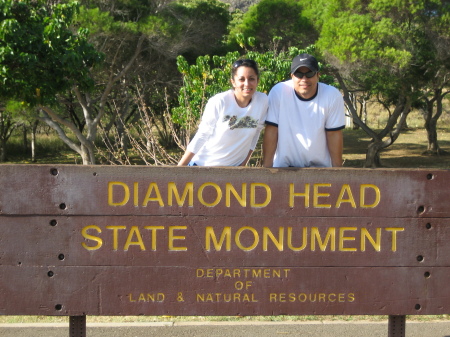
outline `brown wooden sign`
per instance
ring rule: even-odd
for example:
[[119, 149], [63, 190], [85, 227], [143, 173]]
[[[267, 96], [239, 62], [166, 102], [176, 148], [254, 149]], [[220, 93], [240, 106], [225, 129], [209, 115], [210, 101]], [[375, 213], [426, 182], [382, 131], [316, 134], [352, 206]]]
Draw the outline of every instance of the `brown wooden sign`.
[[308, 314], [376, 314], [389, 315], [450, 314], [449, 264], [450, 260], [450, 211], [449, 202], [450, 172], [445, 170], [288, 169], [146, 167], [14, 165], [1, 165], [0, 170], [0, 314], [65, 315], [249, 315]]

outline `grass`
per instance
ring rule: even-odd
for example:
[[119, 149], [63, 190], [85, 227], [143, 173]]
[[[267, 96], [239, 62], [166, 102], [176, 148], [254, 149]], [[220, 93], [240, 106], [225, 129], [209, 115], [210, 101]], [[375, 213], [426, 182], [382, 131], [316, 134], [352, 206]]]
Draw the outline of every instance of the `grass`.
[[[138, 323], [161, 322], [294, 322], [327, 321], [344, 321], [348, 322], [359, 321], [364, 321], [379, 322], [388, 320], [388, 315], [321, 315], [281, 315], [277, 316], [86, 316], [87, 323]], [[69, 323], [69, 316], [0, 316], [0, 324], [27, 323]], [[405, 317], [409, 321], [431, 322], [429, 321], [445, 321], [449, 319], [449, 315], [409, 315]]]
[[49, 134], [42, 132], [37, 135], [36, 150], [35, 149], [36, 157], [36, 161], [32, 162], [30, 146], [29, 143], [27, 150], [25, 150], [21, 137], [18, 135], [13, 136], [7, 144], [7, 161], [4, 163], [17, 164], [82, 164], [81, 157], [60, 140], [55, 134], [49, 132]]
[[[446, 169], [450, 167], [450, 155], [432, 156], [423, 154], [427, 149], [427, 137], [426, 130], [419, 128], [411, 128], [401, 134], [395, 143], [380, 153], [381, 161], [383, 167], [394, 168], [427, 168]], [[366, 153], [370, 140], [362, 130], [344, 130], [344, 167], [350, 167], [361, 168], [364, 164]], [[438, 131], [439, 144], [442, 149], [450, 152], [450, 128], [440, 128]]]

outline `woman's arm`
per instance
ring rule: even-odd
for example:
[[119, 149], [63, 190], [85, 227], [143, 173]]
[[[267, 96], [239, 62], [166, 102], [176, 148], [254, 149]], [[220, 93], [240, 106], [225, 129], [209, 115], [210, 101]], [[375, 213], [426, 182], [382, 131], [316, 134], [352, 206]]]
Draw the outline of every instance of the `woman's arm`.
[[194, 156], [195, 154], [187, 150], [186, 151], [185, 153], [179, 162], [177, 166], [187, 166]]
[[246, 166], [253, 152], [253, 150], [249, 150], [247, 157], [245, 159], [239, 166]]

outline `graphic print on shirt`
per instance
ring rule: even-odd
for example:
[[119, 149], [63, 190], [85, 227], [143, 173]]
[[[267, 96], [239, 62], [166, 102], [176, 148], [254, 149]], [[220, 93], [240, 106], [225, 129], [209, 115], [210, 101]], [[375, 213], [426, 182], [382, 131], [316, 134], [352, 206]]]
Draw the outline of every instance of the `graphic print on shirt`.
[[228, 115], [224, 116], [223, 121], [224, 122], [228, 121], [228, 124], [230, 128], [230, 130], [232, 130], [236, 128], [256, 128], [258, 123], [258, 121], [250, 116], [246, 116], [242, 118], [238, 119], [236, 115], [230, 116], [231, 115]]

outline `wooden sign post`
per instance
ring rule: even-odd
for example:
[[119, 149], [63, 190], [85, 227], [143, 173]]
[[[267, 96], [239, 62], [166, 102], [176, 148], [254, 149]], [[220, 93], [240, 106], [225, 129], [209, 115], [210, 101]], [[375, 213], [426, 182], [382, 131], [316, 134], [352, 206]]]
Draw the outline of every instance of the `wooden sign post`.
[[389, 336], [399, 336], [398, 331], [404, 328], [404, 315], [449, 314], [450, 310], [449, 266], [450, 258], [449, 194], [450, 188], [450, 172], [445, 170], [283, 169], [243, 168], [91, 166], [1, 165], [0, 170], [0, 315], [70, 315], [75, 325], [89, 315], [390, 315]]

